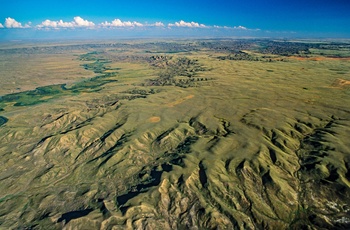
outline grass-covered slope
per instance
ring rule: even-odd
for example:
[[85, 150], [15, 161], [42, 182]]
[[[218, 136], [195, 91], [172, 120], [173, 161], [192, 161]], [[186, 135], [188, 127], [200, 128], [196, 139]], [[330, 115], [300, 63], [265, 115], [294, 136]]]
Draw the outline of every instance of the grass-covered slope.
[[[340, 76], [333, 69], [348, 70], [349, 62], [337, 59], [309, 60], [283, 56], [286, 61], [273, 62], [248, 60], [222, 59], [230, 45], [223, 40], [226, 50], [215, 43], [210, 46], [203, 42], [200, 49], [156, 56], [146, 43], [147, 53], [140, 44], [127, 55], [114, 47], [109, 50], [90, 52], [80, 56], [82, 67], [106, 76], [63, 86], [45, 86], [55, 92], [51, 99], [44, 98], [39, 89], [22, 93], [32, 100], [39, 98], [41, 103], [12, 106], [18, 99], [6, 102], [0, 112], [0, 169], [0, 224], [2, 228], [17, 229], [252, 229], [347, 229], [350, 223], [350, 146], [349, 142], [350, 130], [349, 85], [349, 71]], [[247, 49], [247, 43], [238, 43]], [[261, 52], [251, 55], [266, 55]], [[108, 75], [116, 70], [118, 74]]]

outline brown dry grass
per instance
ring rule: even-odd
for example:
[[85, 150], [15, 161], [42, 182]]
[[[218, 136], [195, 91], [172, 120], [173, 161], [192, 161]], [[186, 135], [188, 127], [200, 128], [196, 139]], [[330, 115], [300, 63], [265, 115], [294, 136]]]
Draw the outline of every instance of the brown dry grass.
[[188, 96], [187, 96], [183, 98], [181, 98], [173, 102], [167, 104], [168, 107], [173, 107], [182, 103], [187, 100], [191, 99], [195, 96], [194, 95], [190, 95]]
[[162, 119], [161, 118], [157, 116], [155, 116], [150, 118], [149, 117], [149, 122], [153, 123], [157, 123], [158, 122]]
[[337, 78], [339, 79], [336, 79], [332, 85], [334, 87], [338, 87], [342, 88], [345, 87], [350, 86], [350, 81], [348, 80]]

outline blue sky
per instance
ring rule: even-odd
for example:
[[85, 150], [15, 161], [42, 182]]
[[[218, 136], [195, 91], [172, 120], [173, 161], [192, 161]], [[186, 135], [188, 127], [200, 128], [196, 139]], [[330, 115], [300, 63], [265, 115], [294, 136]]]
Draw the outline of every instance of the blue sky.
[[91, 37], [101, 38], [111, 36], [220, 36], [309, 37], [329, 37], [350, 38], [350, 0], [334, 0], [330, 1], [320, 0], [295, 0], [291, 1], [265, 0], [226, 1], [222, 0], [180, 0], [174, 1], [170, 0], [136, 1], [109, 1], [103, 0], [97, 1], [87, 0], [83, 1], [73, 0], [65, 1], [39, 0], [35, 1], [21, 0], [0, 0], [0, 39], [32, 38]]

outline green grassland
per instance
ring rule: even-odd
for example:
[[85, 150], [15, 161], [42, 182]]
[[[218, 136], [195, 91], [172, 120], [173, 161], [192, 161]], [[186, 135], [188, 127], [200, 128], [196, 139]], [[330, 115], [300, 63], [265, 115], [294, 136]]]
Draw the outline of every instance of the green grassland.
[[[346, 50], [349, 44], [294, 42], [262, 40], [226, 40], [153, 41], [127, 41], [110, 43], [57, 45], [39, 49], [53, 60], [58, 49], [64, 60], [72, 59], [72, 76], [78, 76], [79, 71], [86, 71], [88, 75], [64, 82], [65, 75], [55, 85], [36, 79], [38, 86], [11, 94], [4, 84], [0, 104], [0, 228], [9, 229], [320, 229], [347, 229], [350, 225], [350, 107], [350, 63], [345, 51], [335, 52], [335, 48]], [[28, 52], [32, 57], [43, 55], [31, 47], [7, 48], [1, 54]], [[2, 72], [15, 72], [14, 64]], [[33, 63], [32, 69], [38, 69], [43, 63]]]
[[99, 91], [103, 85], [113, 82], [118, 80], [110, 79], [118, 74], [113, 70], [118, 70], [118, 68], [113, 69], [105, 65], [110, 62], [107, 60], [98, 59], [92, 56], [96, 53], [89, 53], [87, 54], [81, 55], [80, 59], [88, 61], [94, 61], [90, 63], [82, 64], [83, 68], [87, 70], [93, 71], [94, 73], [100, 75], [75, 83], [68, 88], [67, 89], [66, 84], [52, 85], [37, 87], [35, 90], [31, 90], [17, 93], [9, 94], [0, 97], [0, 109], [4, 109], [8, 104], [15, 106], [25, 106], [34, 105], [40, 103], [47, 102], [52, 99], [66, 95], [78, 94], [84, 92]]

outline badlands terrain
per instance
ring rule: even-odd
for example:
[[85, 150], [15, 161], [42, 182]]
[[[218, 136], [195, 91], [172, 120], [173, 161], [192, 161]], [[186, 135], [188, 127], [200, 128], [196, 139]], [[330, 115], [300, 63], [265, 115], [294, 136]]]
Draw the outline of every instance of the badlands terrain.
[[54, 43], [0, 43], [0, 229], [350, 229], [350, 42], [343, 41], [221, 40], [97, 41]]

